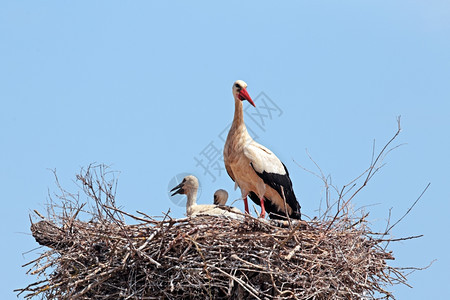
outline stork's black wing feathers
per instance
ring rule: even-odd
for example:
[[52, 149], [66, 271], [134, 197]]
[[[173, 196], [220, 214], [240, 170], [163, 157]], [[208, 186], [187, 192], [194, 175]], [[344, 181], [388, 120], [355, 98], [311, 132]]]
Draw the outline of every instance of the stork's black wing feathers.
[[[278, 192], [278, 193], [283, 199], [283, 195], [281, 187], [283, 187], [284, 195], [287, 203], [291, 208], [293, 212], [289, 216], [290, 218], [297, 219], [301, 220], [301, 215], [300, 211], [301, 207], [297, 200], [293, 190], [292, 183], [290, 179], [288, 171], [285, 165], [282, 163], [285, 170], [286, 174], [283, 175], [274, 173], [269, 173], [265, 171], [261, 173], [256, 171], [252, 164], [251, 164], [256, 173], [264, 182], [266, 184]], [[280, 219], [287, 214], [283, 209], [281, 210], [273, 204], [269, 199], [265, 198], [264, 205], [267, 212], [269, 213], [269, 217], [273, 219]], [[257, 195], [253, 191], [248, 194], [251, 200], [260, 206], [260, 201]]]

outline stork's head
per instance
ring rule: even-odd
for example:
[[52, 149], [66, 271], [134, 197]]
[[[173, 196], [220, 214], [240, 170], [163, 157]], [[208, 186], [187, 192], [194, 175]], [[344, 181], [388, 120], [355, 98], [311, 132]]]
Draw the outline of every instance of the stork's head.
[[254, 102], [253, 101], [247, 91], [247, 85], [244, 81], [240, 80], [237, 80], [233, 85], [232, 89], [234, 98], [237, 99], [242, 100], [240, 101], [247, 100], [251, 105], [255, 106]]
[[189, 194], [190, 192], [197, 191], [199, 184], [198, 180], [195, 176], [191, 175], [185, 176], [181, 183], [173, 188], [170, 192], [173, 192], [171, 196], [173, 196], [177, 194]]
[[225, 205], [227, 201], [228, 197], [228, 192], [222, 189], [218, 189], [214, 194], [214, 204], [217, 205]]

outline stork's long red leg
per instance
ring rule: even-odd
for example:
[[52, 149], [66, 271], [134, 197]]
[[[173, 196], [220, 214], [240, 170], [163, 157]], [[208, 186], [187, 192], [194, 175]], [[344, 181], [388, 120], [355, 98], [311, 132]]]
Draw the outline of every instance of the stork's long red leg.
[[261, 218], [265, 218], [265, 212], [264, 201], [264, 197], [265, 196], [261, 197], [260, 201], [261, 207], [261, 212], [260, 216]]
[[248, 206], [247, 197], [244, 197], [245, 212], [248, 214], [249, 214], [249, 210]]

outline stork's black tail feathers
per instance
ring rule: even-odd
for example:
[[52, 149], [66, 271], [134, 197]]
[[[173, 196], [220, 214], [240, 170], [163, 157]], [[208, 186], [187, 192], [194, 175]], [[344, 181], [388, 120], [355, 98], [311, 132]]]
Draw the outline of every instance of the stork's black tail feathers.
[[[270, 219], [274, 219], [285, 220], [287, 219], [286, 214], [286, 212], [281, 210], [276, 206], [269, 200], [265, 197], [264, 202], [265, 209], [268, 214]], [[289, 214], [289, 218], [294, 219], [301, 220], [300, 204], [298, 207], [296, 210], [293, 206], [293, 210], [291, 214]], [[255, 204], [260, 205], [260, 201], [258, 197], [255, 192], [250, 192], [248, 196]]]
[[[292, 213], [288, 216], [291, 218], [301, 220], [301, 207], [297, 200], [293, 190], [292, 183], [289, 176], [289, 173], [286, 167], [282, 162], [282, 164], [285, 170], [286, 174], [281, 174], [271, 173], [264, 171], [261, 173], [256, 171], [251, 162], [252, 168], [261, 179], [268, 185], [277, 191], [279, 195], [283, 198], [283, 194], [286, 201], [286, 204], [292, 209]], [[286, 212], [284, 208], [275, 206], [269, 199], [265, 198], [264, 205], [267, 212], [268, 212], [271, 219], [286, 219]], [[260, 201], [257, 196], [254, 192], [250, 192], [249, 196], [256, 204], [260, 205]]]

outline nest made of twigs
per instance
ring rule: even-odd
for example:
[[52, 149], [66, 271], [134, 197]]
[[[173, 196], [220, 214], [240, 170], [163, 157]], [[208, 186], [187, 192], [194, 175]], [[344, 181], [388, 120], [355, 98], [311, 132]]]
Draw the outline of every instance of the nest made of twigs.
[[102, 207], [110, 212], [109, 217], [86, 222], [72, 217], [56, 220], [45, 219], [33, 224], [31, 230], [37, 242], [51, 248], [33, 262], [32, 273], [46, 275], [45, 279], [22, 290], [28, 298], [39, 295], [49, 299], [178, 299], [195, 298], [218, 299], [281, 299], [286, 298], [309, 299], [365, 299], [392, 296], [384, 287], [406, 280], [401, 272], [385, 263], [394, 257], [381, 246], [385, 240], [372, 234], [361, 219], [356, 221], [346, 218], [331, 219], [327, 221], [295, 222], [289, 226], [287, 222], [272, 222], [247, 216], [243, 221], [219, 216], [199, 216], [192, 218], [155, 220], [149, 217], [134, 217], [139, 224], [127, 225], [113, 214], [123, 213], [113, 207]]
[[[327, 191], [326, 212], [309, 222], [299, 221], [269, 221], [248, 216], [238, 219], [221, 216], [201, 216], [173, 220], [169, 214], [157, 219], [140, 212], [136, 216], [119, 209], [115, 204], [116, 177], [105, 165], [90, 166], [77, 175], [77, 181], [88, 199], [83, 202], [78, 195], [63, 190], [56, 177], [57, 185], [61, 192], [58, 203], [50, 199], [47, 218], [35, 211], [39, 218], [39, 222], [32, 222], [31, 231], [37, 242], [47, 248], [39, 257], [25, 265], [30, 268], [27, 273], [38, 276], [38, 280], [24, 288], [15, 290], [26, 298], [71, 299], [184, 299], [192, 298], [219, 299], [364, 299], [395, 298], [388, 290], [395, 284], [406, 284], [405, 272], [418, 268], [396, 268], [387, 263], [395, 258], [387, 249], [390, 242], [415, 238], [420, 236], [395, 239], [390, 238], [390, 230], [407, 215], [426, 190], [428, 186], [402, 218], [392, 225], [388, 222], [385, 233], [372, 232], [366, 221], [367, 213], [361, 213], [359, 217], [351, 209], [351, 201], [379, 169], [383, 158], [388, 152], [387, 147], [400, 133], [400, 125], [398, 131], [374, 158], [369, 168], [349, 184], [338, 190], [337, 200], [332, 204], [328, 196], [330, 185], [326, 177], [322, 176]], [[356, 184], [361, 177], [364, 182]], [[85, 207], [90, 202], [91, 208]], [[111, 180], [104, 179], [109, 175]]]

